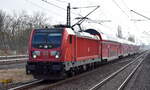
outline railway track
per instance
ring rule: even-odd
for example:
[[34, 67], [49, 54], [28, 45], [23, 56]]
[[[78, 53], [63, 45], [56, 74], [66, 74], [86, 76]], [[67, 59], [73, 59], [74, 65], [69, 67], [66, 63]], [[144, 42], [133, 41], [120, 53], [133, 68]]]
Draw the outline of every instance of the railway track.
[[26, 61], [28, 59], [28, 55], [13, 55], [9, 56], [0, 56], [0, 65], [3, 65], [8, 64], [14, 62], [19, 62]]
[[0, 60], [8, 59], [19, 58], [24, 58], [29, 56], [27, 55], [12, 55], [8, 56], [0, 56]]
[[26, 56], [19, 56], [21, 57], [17, 56], [19, 57], [15, 57], [5, 58], [1, 58], [0, 61], [0, 66], [4, 67], [2, 66], [6, 65], [14, 64], [21, 63], [25, 63], [28, 59], [28, 57]]
[[0, 60], [0, 63], [5, 63], [10, 62], [23, 61], [27, 60], [29, 58], [16, 58], [14, 59], [6, 59]]
[[27, 88], [34, 87], [34, 85], [36, 85], [44, 81], [42, 80], [33, 80], [31, 81], [27, 81], [29, 82], [20, 83], [22, 84], [12, 88], [7, 89], [9, 90], [26, 90]]
[[[144, 56], [148, 54], [146, 53], [143, 55], [141, 55], [138, 57], [133, 61], [129, 63], [115, 72], [111, 74], [111, 75], [104, 79], [100, 82], [98, 83], [94, 86], [88, 89], [91, 90], [105, 90], [103, 89], [108, 90], [123, 90], [127, 83], [132, 77], [136, 71], [143, 61], [144, 60]], [[121, 83], [120, 81], [121, 84], [120, 85], [119, 84], [117, 88], [112, 88], [114, 89], [110, 88], [105, 88], [108, 87], [109, 87], [110, 84], [112, 84], [112, 82], [118, 79], [119, 79], [120, 76], [122, 76], [124, 75], [120, 72], [124, 72], [126, 69], [130, 69], [127, 71], [131, 71], [130, 70], [132, 71], [127, 75], [125, 75], [124, 79]], [[112, 85], [114, 86], [115, 86], [117, 85]], [[133, 69], [131, 70], [132, 67]], [[133, 67], [134, 65], [134, 68]], [[123, 75], [120, 75], [121, 74]]]
[[24, 68], [25, 66], [25, 64], [28, 59], [29, 58], [17, 58], [15, 59], [1, 60], [0, 61], [0, 70], [5, 69], [19, 68]]
[[[69, 88], [77, 89], [73, 87], [70, 84], [75, 82], [83, 78], [90, 78], [90, 76], [92, 77], [96, 77], [94, 76], [89, 75], [92, 73], [95, 73], [99, 70], [95, 69], [93, 70], [79, 75], [69, 78], [67, 78], [67, 79], [55, 82], [46, 84], [42, 84], [43, 81], [40, 81], [36, 83], [29, 83], [24, 85], [9, 89], [10, 90], [21, 90], [19, 89], [24, 90], [54, 90], [52, 89], [57, 90], [69, 90], [65, 88], [62, 87], [66, 87], [65, 84], [68, 84], [66, 85], [71, 87]], [[89, 85], [90, 87], [86, 87], [86, 89], [85, 88], [83, 89], [84, 88], [81, 89], [81, 88], [77, 90], [96, 90], [100, 88], [99, 87], [103, 85], [113, 77], [119, 73], [120, 72], [124, 70], [123, 68], [122, 68], [118, 70], [116, 74], [114, 73], [110, 76], [109, 77], [108, 75], [110, 75], [110, 73], [107, 74], [107, 76], [108, 76], [108, 77], [103, 80], [101, 80], [103, 81], [95, 85], [94, 83], [95, 86], [91, 88], [91, 86]], [[119, 62], [117, 62], [117, 60], [114, 62], [110, 63], [110, 65], [116, 64], [119, 63], [117, 64], [122, 64], [124, 65], [124, 68], [128, 67], [128, 65], [130, 65], [136, 61], [138, 59], [143, 57], [143, 54], [139, 55], [141, 56], [136, 57], [136, 60], [134, 56], [129, 58], [126, 58], [126, 60], [123, 60]], [[101, 68], [105, 68], [105, 65], [101, 66], [103, 67], [99, 67]], [[123, 64], [128, 63], [129, 64], [125, 65]], [[133, 57], [135, 60], [132, 61]], [[103, 78], [106, 77], [104, 74]], [[104, 82], [103, 83], [103, 84], [100, 83]], [[123, 83], [122, 86], [124, 86]], [[117, 89], [120, 90], [122, 89]], [[113, 65], [115, 66], [117, 65]], [[120, 68], [119, 66], [118, 68]], [[125, 81], [124, 83], [126, 83]], [[76, 87], [78, 87], [77, 85]], [[121, 86], [120, 88], [122, 88]]]

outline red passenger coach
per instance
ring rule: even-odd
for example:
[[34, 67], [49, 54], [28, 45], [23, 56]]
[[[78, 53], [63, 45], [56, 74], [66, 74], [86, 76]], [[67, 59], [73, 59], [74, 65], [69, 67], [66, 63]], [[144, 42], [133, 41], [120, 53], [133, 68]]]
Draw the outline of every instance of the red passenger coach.
[[73, 75], [80, 72], [85, 70], [90, 69], [98, 65], [102, 62], [103, 62], [115, 59], [122, 56], [126, 56], [126, 54], [129, 54], [129, 46], [132, 46], [130, 47], [130, 51], [131, 53], [133, 49], [135, 54], [135, 49], [138, 50], [135, 45], [131, 45], [122, 43], [123, 42], [114, 41], [109, 39], [105, 39], [103, 35], [96, 31], [97, 30], [90, 29], [80, 32], [76, 32], [70, 28], [64, 27], [53, 27], [55, 28], [36, 29], [31, 32], [31, 34], [29, 42], [29, 59], [26, 66], [26, 71], [34, 76], [34, 78], [41, 79], [61, 79], [67, 76]]

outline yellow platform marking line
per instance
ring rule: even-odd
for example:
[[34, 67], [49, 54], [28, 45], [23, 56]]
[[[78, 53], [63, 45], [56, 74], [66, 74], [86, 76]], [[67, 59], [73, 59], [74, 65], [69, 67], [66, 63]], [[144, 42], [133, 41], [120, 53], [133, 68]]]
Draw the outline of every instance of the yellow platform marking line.
[[0, 83], [5, 84], [11, 83], [13, 80], [11, 79], [2, 79], [1, 78]]

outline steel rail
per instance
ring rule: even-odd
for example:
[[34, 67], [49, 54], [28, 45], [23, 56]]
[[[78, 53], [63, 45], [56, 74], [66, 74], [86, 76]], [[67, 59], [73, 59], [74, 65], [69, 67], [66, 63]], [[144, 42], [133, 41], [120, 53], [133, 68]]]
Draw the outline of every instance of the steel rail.
[[[76, 77], [67, 78], [69, 79], [62, 80], [58, 82], [53, 83], [45, 87], [46, 89], [47, 90], [47, 88], [50, 88], [55, 86], [60, 85], [67, 82], [71, 81], [84, 76], [89, 74], [90, 73], [95, 71], [94, 69], [93, 71], [87, 72], [83, 74], [75, 76]], [[25, 89], [31, 87], [29, 86], [33, 87], [33, 85], [35, 85], [43, 81], [43, 80], [39, 81], [38, 81], [30, 84], [30, 83], [19, 86], [14, 88], [8, 89], [9, 90], [21, 90], [19, 89], [23, 90], [27, 90]], [[140, 54], [139, 58], [141, 56]], [[137, 56], [136, 60], [138, 58]]]
[[133, 69], [135, 70], [132, 70], [132, 71], [129, 75], [124, 81], [118, 88], [117, 90], [123, 90], [123, 89], [128, 82], [132, 77], [140, 66], [141, 64], [144, 60], [143, 58], [138, 65]]
[[83, 77], [89, 74], [90, 73], [92, 73], [98, 69], [94, 69], [96, 70], [93, 70], [89, 72], [84, 73], [73, 77], [71, 77], [67, 79], [54, 83], [48, 86], [41, 90], [49, 90], [49, 89], [62, 84], [65, 83], [70, 82], [68, 81], [77, 80], [75, 79]]
[[8, 56], [0, 56], [0, 58], [6, 58], [19, 57], [27, 57], [29, 55], [10, 55]]
[[6, 59], [0, 60], [0, 62], [4, 62], [17, 61], [21, 61], [29, 59], [27, 58], [17, 58], [15, 59]]
[[43, 81], [44, 80], [35, 80], [35, 81], [24, 84], [13, 88], [7, 89], [10, 90], [21, 90], [25, 88], [32, 87], [32, 86], [37, 84]]
[[83, 73], [79, 75], [73, 77], [67, 78], [67, 79], [56, 82], [44, 87], [42, 90], [49, 90], [49, 88], [52, 88], [59, 85], [72, 81], [85, 76], [89, 74], [90, 73], [92, 73], [96, 71], [96, 70], [96, 69], [89, 72]]
[[134, 59], [136, 60], [134, 60], [121, 68], [107, 77], [93, 87], [88, 90], [95, 90], [102, 86], [102, 85], [108, 81], [115, 76], [128, 67], [128, 66], [137, 61], [137, 59], [141, 58], [143, 55], [144, 54], [141, 55], [136, 58]]

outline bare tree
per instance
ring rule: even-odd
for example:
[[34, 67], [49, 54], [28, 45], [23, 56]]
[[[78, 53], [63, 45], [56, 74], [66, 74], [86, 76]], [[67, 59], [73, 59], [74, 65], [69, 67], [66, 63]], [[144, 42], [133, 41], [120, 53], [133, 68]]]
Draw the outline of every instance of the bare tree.
[[6, 34], [4, 30], [4, 24], [5, 20], [4, 22], [5, 18], [5, 14], [1, 9], [0, 12], [0, 48], [3, 50], [5, 50], [6, 46], [5, 39], [5, 34]]
[[47, 20], [48, 22], [48, 18], [44, 15], [46, 14], [40, 13], [35, 13], [31, 16], [32, 15], [28, 15], [24, 10], [21, 14], [17, 14], [15, 13], [12, 15], [6, 14], [2, 11], [0, 11], [0, 50], [2, 49], [4, 50], [9, 49], [10, 51], [14, 51], [18, 53], [26, 53], [28, 44], [29, 37], [30, 33], [33, 28], [44, 28], [42, 27], [48, 25]]
[[31, 18], [31, 22], [35, 29], [36, 28], [40, 28], [44, 27], [47, 22], [48, 18], [46, 18], [44, 13], [40, 13], [36, 12]]

